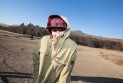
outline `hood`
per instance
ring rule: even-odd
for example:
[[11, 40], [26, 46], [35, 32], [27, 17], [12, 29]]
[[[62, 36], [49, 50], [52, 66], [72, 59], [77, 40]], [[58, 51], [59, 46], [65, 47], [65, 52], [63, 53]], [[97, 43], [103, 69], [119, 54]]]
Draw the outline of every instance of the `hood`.
[[67, 26], [67, 30], [66, 28], [64, 35], [65, 39], [68, 37], [69, 37], [71, 30], [70, 31], [70, 26], [69, 22], [66, 17], [62, 16], [59, 16], [66, 22]]

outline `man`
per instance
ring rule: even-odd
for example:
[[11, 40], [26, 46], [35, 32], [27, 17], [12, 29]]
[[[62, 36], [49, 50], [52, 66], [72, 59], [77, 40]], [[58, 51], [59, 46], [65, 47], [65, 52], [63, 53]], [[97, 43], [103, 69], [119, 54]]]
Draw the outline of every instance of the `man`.
[[51, 35], [45, 36], [41, 39], [39, 43], [33, 53], [34, 67], [34, 83], [70, 83], [71, 77], [71, 75], [70, 75], [73, 68], [74, 63], [76, 58], [76, 52], [77, 46], [75, 42], [68, 38], [70, 34], [70, 26], [66, 17], [61, 16], [57, 15], [53, 15], [49, 16], [47, 25], [46, 29], [51, 33]]

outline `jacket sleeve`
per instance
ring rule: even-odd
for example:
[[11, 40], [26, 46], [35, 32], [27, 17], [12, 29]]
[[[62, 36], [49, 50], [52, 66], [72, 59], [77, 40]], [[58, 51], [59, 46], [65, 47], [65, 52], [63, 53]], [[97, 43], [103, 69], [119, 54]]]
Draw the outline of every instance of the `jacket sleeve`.
[[39, 66], [40, 56], [40, 52], [39, 51], [41, 43], [40, 42], [42, 41], [39, 41], [33, 52], [33, 57], [32, 55], [33, 61], [33, 83], [37, 83], [36, 82], [39, 72]]
[[71, 74], [75, 61], [77, 52], [75, 51], [77, 50], [75, 50], [72, 55], [72, 56], [65, 67], [64, 68], [61, 73], [59, 78], [59, 82], [57, 83], [70, 83], [71, 79]]

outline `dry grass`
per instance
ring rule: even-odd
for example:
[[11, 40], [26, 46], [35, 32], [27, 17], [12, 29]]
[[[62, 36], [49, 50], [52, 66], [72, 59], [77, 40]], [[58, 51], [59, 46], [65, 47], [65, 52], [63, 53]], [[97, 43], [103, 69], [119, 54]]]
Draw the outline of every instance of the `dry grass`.
[[123, 66], [123, 53], [119, 52], [110, 53], [106, 53], [102, 52], [103, 53], [100, 53], [103, 58], [114, 63], [118, 65]]

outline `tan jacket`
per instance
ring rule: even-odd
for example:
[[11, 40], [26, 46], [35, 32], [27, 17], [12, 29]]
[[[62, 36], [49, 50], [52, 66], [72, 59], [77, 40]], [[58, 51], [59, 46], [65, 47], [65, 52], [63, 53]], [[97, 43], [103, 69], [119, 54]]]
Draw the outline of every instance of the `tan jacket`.
[[34, 65], [34, 83], [70, 83], [71, 77], [70, 75], [73, 68], [74, 63], [76, 58], [76, 52], [77, 46], [75, 42], [68, 38], [68, 37], [70, 34], [70, 27], [68, 22], [66, 18], [61, 16], [62, 19], [66, 22], [68, 26], [66, 31], [65, 32], [63, 37], [58, 39], [58, 38], [56, 39], [55, 37], [55, 39], [48, 35], [49, 36], [45, 36], [39, 41], [39, 45], [38, 43], [36, 50], [35, 48], [33, 55]]

